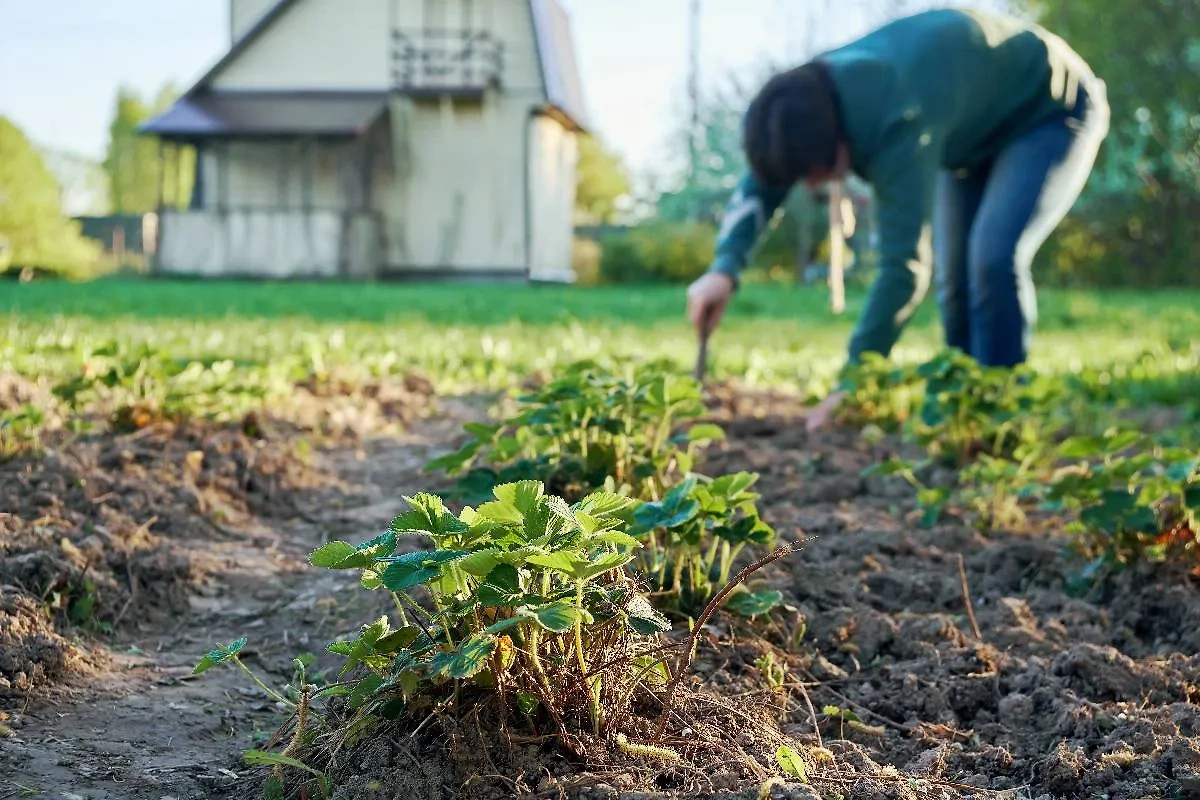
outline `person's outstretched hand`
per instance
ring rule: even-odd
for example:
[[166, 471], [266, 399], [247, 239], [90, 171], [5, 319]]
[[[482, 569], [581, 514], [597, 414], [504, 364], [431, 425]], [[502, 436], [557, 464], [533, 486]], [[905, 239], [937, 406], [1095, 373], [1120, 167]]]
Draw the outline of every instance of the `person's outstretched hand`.
[[805, 416], [806, 430], [811, 433], [826, 427], [831, 421], [839, 406], [845, 397], [845, 393], [840, 391], [834, 391]]
[[687, 291], [687, 316], [701, 338], [705, 337], [715, 330], [732, 295], [734, 287], [733, 280], [726, 275], [718, 273], [706, 273], [691, 284]]

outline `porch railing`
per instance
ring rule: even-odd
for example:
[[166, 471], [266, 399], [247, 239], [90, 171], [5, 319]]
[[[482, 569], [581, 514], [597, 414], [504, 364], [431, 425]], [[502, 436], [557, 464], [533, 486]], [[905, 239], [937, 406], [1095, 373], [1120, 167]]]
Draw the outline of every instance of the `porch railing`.
[[373, 277], [378, 273], [382, 254], [379, 245], [380, 225], [378, 216], [372, 213], [320, 210], [239, 208], [222, 210], [167, 210], [161, 214], [158, 245], [154, 266], [156, 273], [208, 277], [303, 278]]
[[501, 84], [504, 64], [504, 44], [485, 30], [427, 28], [419, 30], [393, 30], [392, 42], [393, 83], [396, 90], [413, 93], [476, 92]]

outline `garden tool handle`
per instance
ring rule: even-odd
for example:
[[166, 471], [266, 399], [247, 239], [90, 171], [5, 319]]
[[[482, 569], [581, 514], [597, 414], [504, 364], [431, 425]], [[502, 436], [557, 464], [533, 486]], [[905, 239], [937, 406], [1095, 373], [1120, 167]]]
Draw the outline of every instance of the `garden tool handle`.
[[697, 357], [692, 376], [698, 381], [702, 381], [705, 375], [707, 364], [708, 339], [711, 333], [710, 324], [714, 309], [710, 307], [702, 311]]

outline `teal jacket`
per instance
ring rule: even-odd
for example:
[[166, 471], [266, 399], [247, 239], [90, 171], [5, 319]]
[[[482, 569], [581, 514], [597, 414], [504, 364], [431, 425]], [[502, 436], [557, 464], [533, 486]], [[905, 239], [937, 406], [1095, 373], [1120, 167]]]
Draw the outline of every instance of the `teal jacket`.
[[[840, 101], [843, 131], [852, 156], [852, 169], [874, 188], [880, 252], [879, 271], [849, 345], [849, 360], [853, 364], [868, 350], [887, 356], [928, 288], [932, 272], [931, 223], [934, 189], [939, 170], [969, 169], [983, 163], [1024, 132], [1073, 106], [1079, 85], [1094, 80], [1089, 68], [1061, 39], [1037, 27], [1010, 18], [973, 11], [939, 9], [901, 19], [817, 58], [827, 65]], [[726, 206], [711, 271], [727, 274], [736, 280], [788, 192], [766, 188], [747, 172]]]

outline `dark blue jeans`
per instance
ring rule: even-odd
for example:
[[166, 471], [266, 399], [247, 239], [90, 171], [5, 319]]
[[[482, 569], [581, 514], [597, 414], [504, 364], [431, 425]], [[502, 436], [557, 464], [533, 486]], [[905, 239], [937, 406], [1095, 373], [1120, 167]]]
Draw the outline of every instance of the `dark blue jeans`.
[[1030, 269], [1036, 252], [1074, 204], [1091, 171], [1101, 142], [1108, 132], [1109, 114], [1103, 83], [1097, 81], [1080, 90], [1080, 101], [1070, 113], [1041, 125], [1012, 142], [989, 163], [971, 172], [945, 172], [940, 176], [933, 220], [937, 292], [947, 346], [965, 351], [983, 365], [1012, 367], [1027, 359], [1030, 333], [1036, 321], [1036, 298]]

